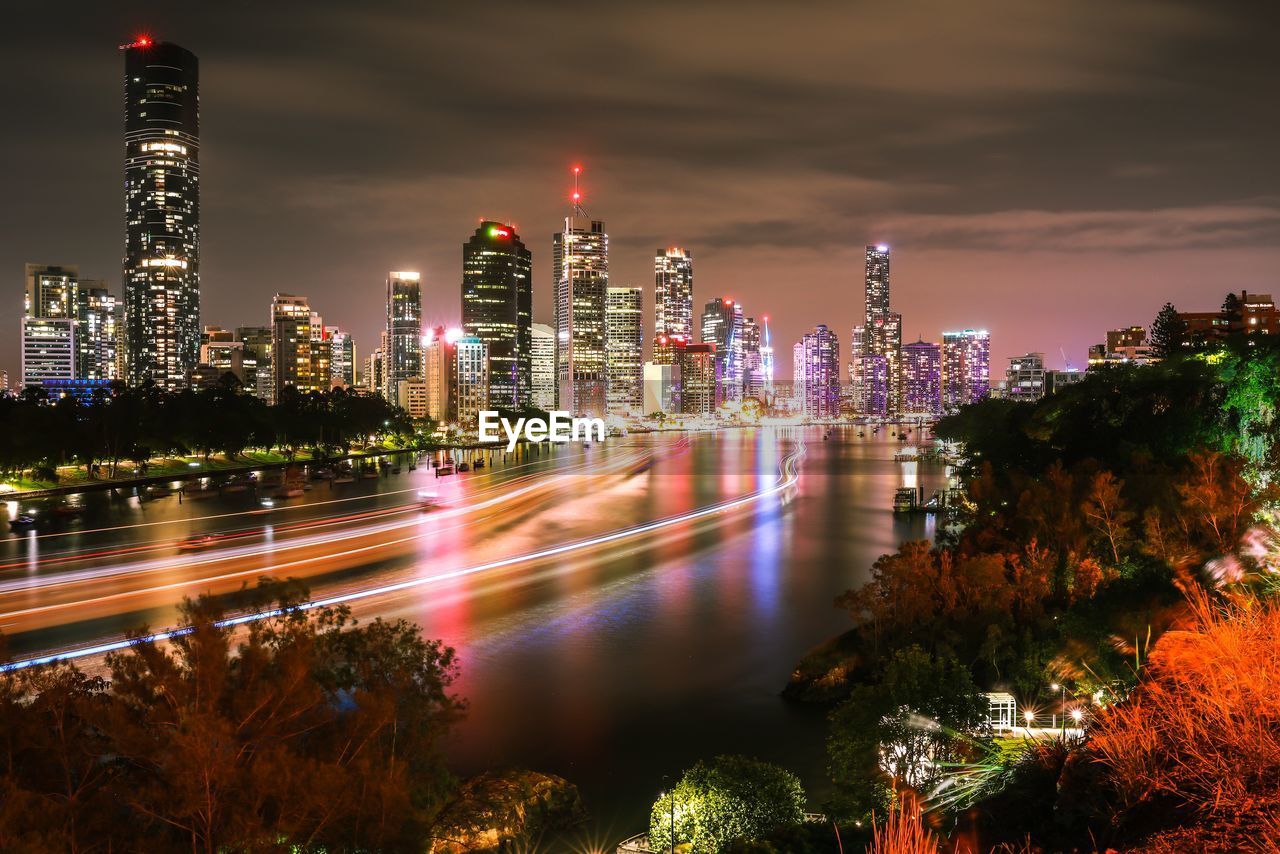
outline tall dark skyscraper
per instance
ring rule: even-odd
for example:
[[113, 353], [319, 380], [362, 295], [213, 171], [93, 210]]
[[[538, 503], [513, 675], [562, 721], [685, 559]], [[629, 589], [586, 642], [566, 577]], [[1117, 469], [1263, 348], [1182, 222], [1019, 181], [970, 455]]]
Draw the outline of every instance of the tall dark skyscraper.
[[512, 226], [492, 221], [482, 221], [468, 242], [463, 245], [462, 324], [465, 335], [483, 340], [488, 346], [488, 405], [493, 408], [516, 409], [531, 405], [532, 304], [531, 255]]
[[198, 362], [200, 342], [199, 256], [199, 120], [198, 61], [195, 55], [178, 45], [141, 38], [125, 47], [125, 189], [126, 241], [123, 265], [126, 365], [126, 381], [137, 384], [149, 378], [167, 389], [185, 386]]

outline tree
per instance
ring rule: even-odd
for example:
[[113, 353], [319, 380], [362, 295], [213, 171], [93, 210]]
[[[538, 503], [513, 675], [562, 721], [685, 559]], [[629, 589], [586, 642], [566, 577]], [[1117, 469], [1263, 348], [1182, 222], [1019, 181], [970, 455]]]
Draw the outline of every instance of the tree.
[[656, 801], [650, 812], [649, 847], [658, 852], [671, 845], [671, 824], [674, 815], [676, 845], [687, 845], [691, 854], [718, 854], [736, 840], [757, 839], [777, 829], [802, 823], [805, 794], [797, 777], [783, 768], [757, 760], [739, 756], [721, 756], [708, 763], [700, 762], [687, 770], [674, 788]]
[[107, 657], [110, 682], [86, 677], [69, 664], [0, 674], [0, 850], [184, 850], [205, 852], [295, 847], [310, 850], [420, 850], [453, 785], [440, 753], [440, 742], [462, 713], [462, 703], [448, 691], [457, 671], [452, 650], [425, 639], [409, 623], [377, 621], [358, 627], [344, 609], [301, 611], [294, 606], [306, 592], [289, 584], [267, 583], [248, 599], [254, 609], [276, 603], [272, 616], [236, 629], [218, 624], [226, 612], [216, 599], [201, 598], [182, 605], [180, 629], [166, 648], [148, 641]]
[[1229, 334], [1233, 334], [1242, 331], [1243, 319], [1243, 304], [1239, 296], [1233, 292], [1228, 292], [1224, 299], [1220, 310], [1224, 324]]
[[1124, 483], [1108, 471], [1101, 471], [1094, 476], [1089, 494], [1083, 505], [1083, 514], [1093, 529], [1097, 537], [1106, 544], [1112, 561], [1112, 566], [1118, 566], [1121, 561], [1121, 553], [1129, 544], [1132, 538], [1130, 527], [1135, 517], [1134, 513], [1128, 510], [1121, 493]]
[[1167, 302], [1162, 306], [1152, 323], [1149, 335], [1152, 351], [1155, 356], [1162, 359], [1172, 358], [1181, 353], [1185, 343], [1186, 331], [1186, 324], [1179, 316], [1173, 304]]
[[988, 709], [987, 699], [979, 694], [968, 669], [953, 658], [935, 657], [916, 645], [898, 650], [886, 666], [878, 684], [863, 684], [831, 715], [827, 749], [836, 795], [833, 810], [844, 818], [863, 819], [873, 810], [883, 811], [889, 800], [890, 783], [908, 786], [927, 796], [942, 779], [944, 766], [968, 757], [973, 736], [982, 732]]

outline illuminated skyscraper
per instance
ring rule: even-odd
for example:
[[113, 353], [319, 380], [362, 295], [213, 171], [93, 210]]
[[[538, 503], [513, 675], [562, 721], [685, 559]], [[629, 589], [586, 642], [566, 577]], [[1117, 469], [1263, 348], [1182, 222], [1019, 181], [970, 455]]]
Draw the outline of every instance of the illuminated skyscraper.
[[901, 348], [901, 316], [890, 311], [890, 248], [885, 245], [872, 245], [865, 248], [865, 308], [863, 353], [884, 356], [888, 367], [888, 386], [887, 391], [890, 411], [896, 412], [900, 408], [901, 378], [900, 352]]
[[889, 412], [889, 367], [887, 358], [882, 355], [863, 352], [854, 356], [851, 365], [852, 374], [851, 379], [854, 386], [854, 410], [859, 414], [875, 416], [886, 416]]
[[198, 59], [189, 51], [176, 45], [142, 38], [125, 47], [125, 188], [126, 240], [123, 264], [126, 380], [134, 385], [149, 378], [167, 389], [185, 386], [198, 362], [200, 339], [199, 118]]
[[[290, 385], [302, 392], [329, 389], [328, 368], [329, 364], [327, 352], [319, 361], [313, 351], [318, 342], [313, 325], [320, 318], [312, 312], [307, 297], [277, 293], [273, 299], [271, 308], [272, 348], [272, 400], [278, 402], [284, 389]], [[323, 365], [323, 373], [318, 376], [317, 365]]]
[[743, 320], [742, 335], [743, 367], [742, 369], [744, 396], [759, 399], [762, 395], [764, 382], [761, 359], [761, 330], [753, 317], [748, 317]]
[[251, 386], [246, 380], [247, 390], [266, 401], [274, 400], [274, 377], [272, 355], [273, 330], [271, 326], [241, 326], [235, 330], [235, 340], [243, 342], [245, 363], [253, 362], [254, 376]]
[[26, 264], [25, 270], [24, 313], [22, 323], [22, 349], [21, 386], [40, 385], [47, 380], [72, 380], [76, 378], [76, 361], [79, 267]]
[[386, 284], [386, 319], [382, 374], [382, 391], [388, 402], [399, 403], [399, 381], [421, 376], [422, 370], [421, 348], [422, 344], [422, 308], [420, 276], [418, 272], [402, 271], [389, 273]]
[[535, 323], [531, 327], [531, 352], [532, 404], [535, 408], [547, 411], [556, 409], [556, 360], [555, 331], [550, 325]]
[[762, 391], [767, 404], [772, 404], [775, 392], [775, 382], [774, 351], [768, 316], [764, 316], [760, 350], [760, 358], [763, 386]]
[[575, 168], [575, 188], [572, 198], [572, 214], [565, 218], [563, 231], [553, 236], [553, 259], [552, 270], [555, 287], [555, 318], [559, 407], [576, 416], [603, 416], [606, 410], [605, 312], [608, 283], [608, 238], [603, 221], [588, 219], [581, 206], [581, 195], [576, 186], [576, 175], [580, 170]]
[[424, 378], [426, 386], [426, 417], [438, 422], [447, 423], [456, 420], [457, 341], [463, 337], [462, 329], [449, 329], [442, 326], [426, 331], [423, 342]]
[[118, 378], [117, 369], [118, 330], [117, 326], [118, 308], [117, 301], [101, 281], [80, 280], [77, 290], [76, 356], [76, 378], [90, 380], [113, 380]]
[[903, 394], [902, 411], [907, 414], [929, 416], [937, 415], [941, 411], [942, 395], [941, 351], [938, 344], [920, 340], [902, 347]]
[[489, 405], [496, 409], [521, 409], [531, 404], [531, 335], [532, 315], [531, 254], [520, 240], [513, 226], [491, 221], [483, 221], [463, 248], [462, 327], [466, 335], [478, 338], [488, 344]]
[[819, 324], [814, 330], [804, 335], [801, 342], [800, 364], [803, 381], [803, 411], [806, 416], [816, 419], [829, 419], [838, 417], [840, 401], [840, 368], [838, 337], [824, 325]]
[[490, 383], [488, 346], [486, 342], [474, 336], [464, 336], [456, 340], [456, 371], [455, 375], [456, 413], [458, 423], [467, 427], [473, 427], [477, 424], [480, 411], [491, 408], [488, 396]]
[[708, 416], [712, 415], [720, 402], [719, 397], [723, 384], [721, 373], [721, 363], [717, 358], [714, 343], [684, 344], [681, 339], [672, 339], [676, 343], [680, 382], [679, 401], [682, 414]]
[[356, 384], [356, 372], [357, 358], [353, 335], [335, 326], [328, 326], [323, 329], [330, 346], [330, 382], [348, 387]]
[[717, 297], [706, 303], [701, 318], [701, 342], [714, 344], [720, 367], [718, 372], [721, 384], [719, 403], [742, 400], [744, 384], [743, 331], [744, 320], [742, 306], [731, 299]]
[[944, 332], [942, 347], [942, 396], [944, 409], [951, 410], [987, 397], [990, 391], [990, 370], [989, 359], [990, 339], [988, 331], [970, 329], [957, 332]]
[[638, 288], [609, 287], [606, 296], [607, 411], [611, 414], [626, 415], [640, 415], [643, 402], [643, 339], [642, 290]]
[[693, 277], [691, 252], [678, 247], [670, 247], [658, 250], [655, 256], [655, 334], [681, 338], [690, 344], [693, 340]]

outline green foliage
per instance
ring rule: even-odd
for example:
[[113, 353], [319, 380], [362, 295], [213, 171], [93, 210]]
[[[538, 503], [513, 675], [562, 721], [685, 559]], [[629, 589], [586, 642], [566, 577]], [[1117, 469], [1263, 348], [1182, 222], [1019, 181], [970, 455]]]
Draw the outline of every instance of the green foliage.
[[1157, 358], [1164, 359], [1174, 358], [1182, 353], [1186, 336], [1186, 323], [1179, 318], [1176, 308], [1171, 303], [1164, 303], [1151, 324], [1149, 336], [1153, 353]]
[[353, 443], [362, 443], [372, 436], [399, 437], [404, 445], [414, 436], [413, 425], [403, 411], [376, 395], [360, 394], [339, 388], [324, 392], [301, 393], [291, 386], [283, 389], [275, 406], [240, 391], [235, 383], [220, 383], [204, 389], [169, 393], [149, 383], [130, 388], [121, 383], [98, 391], [88, 404], [69, 396], [50, 404], [42, 390], [32, 387], [16, 397], [0, 398], [0, 475], [34, 467], [51, 472], [58, 466], [76, 463], [92, 470], [95, 465], [105, 465], [107, 476], [113, 476], [121, 460], [142, 463], [157, 456], [220, 453], [234, 459], [248, 448], [281, 448], [290, 459], [300, 448], [311, 447], [323, 453], [345, 453]]
[[663, 850], [671, 845], [671, 827], [674, 819], [676, 845], [694, 854], [720, 854], [735, 840], [756, 840], [780, 828], [801, 824], [805, 795], [798, 778], [784, 768], [741, 756], [721, 756], [708, 763], [700, 762], [685, 772], [675, 787], [656, 801], [651, 809], [649, 844], [653, 850]]
[[876, 683], [857, 686], [848, 700], [832, 713], [827, 748], [836, 789], [832, 812], [846, 819], [865, 819], [873, 810], [884, 814], [890, 797], [889, 779], [927, 793], [937, 785], [947, 764], [960, 762], [971, 754], [986, 717], [988, 701], [979, 693], [968, 668], [954, 659], [932, 655], [915, 645], [894, 652]]

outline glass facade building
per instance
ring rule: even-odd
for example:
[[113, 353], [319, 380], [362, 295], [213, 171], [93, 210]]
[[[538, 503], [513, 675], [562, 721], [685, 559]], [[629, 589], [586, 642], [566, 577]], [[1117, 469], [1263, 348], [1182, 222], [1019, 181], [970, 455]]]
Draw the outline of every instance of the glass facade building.
[[170, 390], [186, 385], [198, 363], [200, 340], [199, 116], [198, 61], [193, 53], [175, 44], [141, 39], [125, 47], [125, 203], [126, 237], [123, 263], [125, 379], [133, 385], [149, 379]]
[[559, 407], [576, 416], [602, 417], [606, 411], [606, 355], [605, 351], [606, 297], [608, 285], [608, 238], [603, 221], [586, 219], [578, 208], [573, 215], [565, 218], [563, 231], [553, 236], [553, 277], [555, 284], [555, 318]]
[[399, 401], [399, 382], [422, 376], [422, 307], [420, 274], [415, 271], [390, 272], [386, 281], [386, 321], [382, 365], [381, 389], [386, 399], [394, 404]]
[[688, 343], [693, 342], [693, 279], [692, 256], [690, 252], [677, 246], [657, 250], [655, 257], [655, 335], [665, 335], [682, 339]]
[[610, 414], [629, 415], [640, 415], [643, 402], [643, 335], [642, 290], [638, 288], [610, 287], [606, 293], [607, 410]]
[[496, 409], [521, 409], [531, 404], [532, 292], [532, 256], [511, 225], [482, 220], [475, 232], [463, 246], [462, 327], [467, 336], [478, 338], [488, 344], [489, 372], [489, 405]]

